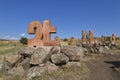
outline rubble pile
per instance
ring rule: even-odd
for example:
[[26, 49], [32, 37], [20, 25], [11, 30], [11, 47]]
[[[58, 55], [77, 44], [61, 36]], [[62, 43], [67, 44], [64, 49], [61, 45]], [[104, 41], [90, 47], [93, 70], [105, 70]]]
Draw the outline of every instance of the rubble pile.
[[48, 72], [46, 73], [50, 73], [55, 72], [59, 70], [59, 67], [63, 67], [67, 68], [72, 67], [80, 67], [81, 65], [80, 61], [83, 53], [82, 49], [83, 51], [82, 47], [72, 48], [73, 47], [69, 48], [65, 48], [61, 49], [61, 48], [57, 46], [58, 47], [51, 47], [49, 53], [46, 52], [48, 51], [44, 48], [39, 47], [39, 48], [36, 49], [29, 47], [19, 50], [16, 54], [12, 55], [6, 56], [4, 60], [4, 67], [7, 71], [7, 74], [6, 75], [8, 80], [12, 77], [17, 76], [23, 77], [27, 80], [31, 80], [33, 78], [37, 76], [41, 76], [42, 74]]
[[[117, 46], [117, 44], [115, 44], [114, 42], [85, 43], [86, 42], [82, 43], [82, 47], [85, 48], [86, 52], [88, 52], [88, 55], [89, 53], [95, 53], [95, 54], [112, 54], [113, 51], [115, 51], [115, 50], [119, 50], [119, 47]], [[87, 53], [86, 53], [87, 54]]]

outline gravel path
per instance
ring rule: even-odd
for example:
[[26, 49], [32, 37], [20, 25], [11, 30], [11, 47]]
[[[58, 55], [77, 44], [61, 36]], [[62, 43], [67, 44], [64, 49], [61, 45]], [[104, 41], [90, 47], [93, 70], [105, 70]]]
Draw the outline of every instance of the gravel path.
[[90, 76], [89, 80], [120, 80], [120, 72], [115, 71], [114, 68], [114, 67], [118, 66], [116, 67], [120, 67], [120, 55], [113, 55], [115, 56], [111, 55], [106, 55], [108, 56], [100, 56], [94, 57], [96, 58], [88, 61], [86, 61], [86, 64], [90, 70]]

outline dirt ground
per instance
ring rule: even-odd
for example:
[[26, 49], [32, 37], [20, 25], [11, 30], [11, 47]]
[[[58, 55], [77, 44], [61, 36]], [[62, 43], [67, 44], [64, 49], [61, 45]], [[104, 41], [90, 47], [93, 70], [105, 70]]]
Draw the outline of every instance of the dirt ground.
[[118, 72], [114, 69], [115, 67], [120, 68], [120, 55], [105, 55], [107, 56], [103, 55], [105, 56], [101, 55], [103, 56], [95, 56], [94, 59], [92, 59], [85, 61], [86, 64], [90, 71], [89, 80], [120, 80], [120, 72]]

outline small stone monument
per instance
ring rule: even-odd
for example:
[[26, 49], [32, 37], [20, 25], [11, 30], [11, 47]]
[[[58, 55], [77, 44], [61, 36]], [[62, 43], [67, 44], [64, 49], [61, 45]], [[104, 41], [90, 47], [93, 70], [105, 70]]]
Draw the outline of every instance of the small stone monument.
[[96, 41], [93, 36], [93, 31], [91, 29], [88, 34], [86, 31], [82, 30], [82, 42], [90, 42], [88, 43], [95, 42]]
[[28, 47], [34, 47], [34, 48], [42, 46], [55, 46], [59, 45], [59, 43], [58, 38], [52, 41], [51, 39], [50, 41], [50, 36], [52, 33], [56, 33], [56, 27], [52, 26], [51, 25], [49, 20], [45, 20], [42, 25], [39, 21], [34, 21], [29, 24], [28, 29], [28, 33], [31, 34], [35, 34], [35, 38], [32, 39], [28, 39]]
[[105, 42], [106, 40], [106, 38], [103, 34], [101, 38], [102, 42]]
[[89, 42], [94, 42], [93, 33], [93, 31], [91, 29], [89, 32]]
[[110, 41], [115, 41], [116, 39], [116, 38], [115, 34], [112, 34], [111, 38], [110, 36]]

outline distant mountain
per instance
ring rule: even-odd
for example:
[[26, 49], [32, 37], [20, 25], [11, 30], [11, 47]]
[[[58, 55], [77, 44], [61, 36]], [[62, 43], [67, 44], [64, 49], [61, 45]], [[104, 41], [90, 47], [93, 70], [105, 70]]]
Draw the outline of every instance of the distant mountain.
[[17, 41], [19, 40], [15, 40], [7, 39], [0, 39], [0, 41]]
[[0, 39], [0, 41], [9, 41], [11, 40], [5, 39]]

